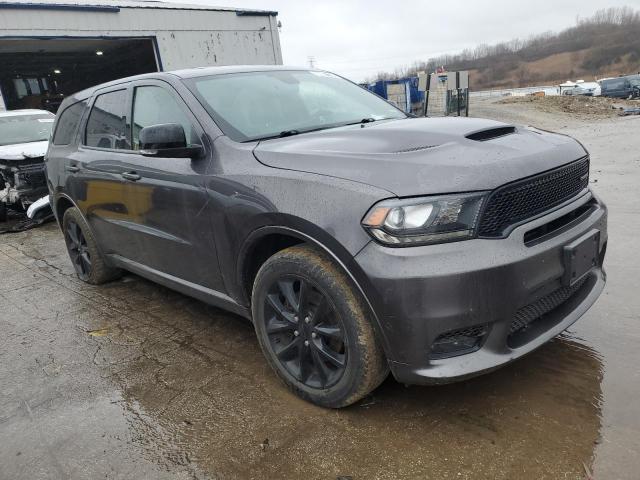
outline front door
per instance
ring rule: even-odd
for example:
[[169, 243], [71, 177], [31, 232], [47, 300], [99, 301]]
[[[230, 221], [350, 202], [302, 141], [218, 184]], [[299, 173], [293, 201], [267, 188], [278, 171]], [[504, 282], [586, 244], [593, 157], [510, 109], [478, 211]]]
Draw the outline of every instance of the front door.
[[[204, 133], [196, 119], [174, 89], [163, 81], [148, 80], [134, 83], [132, 87], [131, 132], [133, 153], [127, 157], [122, 174], [126, 187], [127, 203], [134, 212], [132, 230], [141, 249], [135, 260], [155, 270], [217, 291], [224, 292], [208, 210], [208, 194], [204, 186], [204, 176], [211, 160], [211, 150], [203, 144]], [[207, 152], [201, 159], [145, 157], [139, 154], [139, 132], [144, 127], [175, 122], [183, 126], [188, 143], [204, 145]]]

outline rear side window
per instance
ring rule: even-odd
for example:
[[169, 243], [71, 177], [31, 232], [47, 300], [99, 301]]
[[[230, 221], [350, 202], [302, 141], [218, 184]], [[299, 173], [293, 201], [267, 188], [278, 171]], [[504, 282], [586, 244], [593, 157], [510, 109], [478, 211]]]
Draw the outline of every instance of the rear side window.
[[90, 114], [87, 122], [85, 142], [87, 146], [102, 148], [124, 150], [130, 150], [131, 146], [126, 125], [126, 116], [127, 94], [127, 90], [119, 90], [112, 92], [102, 94], [97, 97]]
[[53, 145], [69, 145], [73, 140], [77, 131], [83, 113], [86, 106], [85, 100], [71, 105], [62, 112], [59, 116], [53, 140]]
[[622, 79], [623, 80], [613, 80], [604, 82], [603, 87], [604, 85], [605, 89], [611, 90], [616, 89], [621, 89], [626, 87], [626, 80]]

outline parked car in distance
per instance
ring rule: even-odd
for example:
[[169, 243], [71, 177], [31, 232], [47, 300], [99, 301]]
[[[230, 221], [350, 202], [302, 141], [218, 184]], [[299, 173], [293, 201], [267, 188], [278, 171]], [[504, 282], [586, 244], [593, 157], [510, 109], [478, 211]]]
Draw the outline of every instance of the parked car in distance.
[[601, 89], [600, 85], [596, 82], [580, 82], [575, 85], [575, 87], [567, 89], [563, 91], [563, 95], [584, 96], [601, 96]]
[[632, 75], [623, 77], [605, 79], [600, 81], [603, 96], [615, 98], [636, 98], [640, 97], [640, 75]]
[[640, 98], [640, 75], [630, 76], [629, 81], [631, 88], [631, 95], [630, 93], [631, 98]]
[[48, 192], [45, 176], [43, 159], [47, 149], [48, 143], [55, 117], [52, 113], [44, 110], [16, 110], [0, 112], [0, 222], [6, 218], [6, 210], [9, 206], [16, 209], [26, 210], [29, 205]]
[[589, 155], [579, 143], [566, 136], [489, 120], [465, 118], [414, 118], [353, 83], [328, 72], [271, 66], [205, 68], [150, 74], [115, 81], [73, 95], [63, 101], [46, 159], [51, 202], [79, 279], [95, 285], [117, 278], [124, 269], [250, 319], [267, 362], [294, 393], [318, 405], [337, 408], [354, 403], [378, 386], [390, 372], [404, 384], [446, 383], [490, 371], [534, 350], [573, 324], [597, 299], [605, 284], [603, 261], [607, 244], [606, 207], [589, 188]]

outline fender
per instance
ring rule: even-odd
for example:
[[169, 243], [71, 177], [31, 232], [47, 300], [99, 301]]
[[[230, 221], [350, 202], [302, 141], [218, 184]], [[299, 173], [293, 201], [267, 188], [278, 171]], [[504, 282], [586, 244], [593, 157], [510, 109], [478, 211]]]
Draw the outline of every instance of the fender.
[[[306, 243], [313, 245], [328, 255], [347, 276], [364, 300], [373, 320], [373, 325], [375, 330], [382, 342], [385, 353], [390, 352], [389, 345], [375, 308], [371, 300], [372, 296], [366, 292], [372, 292], [373, 288], [370, 284], [366, 276], [351, 254], [331, 236], [315, 225], [309, 224], [308, 226], [320, 233], [321, 236], [325, 237], [322, 241], [318, 239], [318, 235], [313, 235], [292, 227], [277, 225], [268, 225], [255, 229], [247, 236], [240, 249], [236, 274], [236, 285], [240, 286], [244, 284], [244, 273], [249, 251], [263, 238], [271, 234], [283, 234], [295, 237]], [[243, 287], [239, 289], [242, 304], [250, 305], [250, 301]]]
[[87, 219], [84, 214], [78, 206], [74, 200], [65, 193], [58, 192], [58, 194], [50, 193], [50, 201], [54, 215], [60, 228], [62, 229], [62, 218], [59, 218], [58, 213], [58, 206], [61, 199], [65, 199], [71, 203], [73, 207], [77, 208], [79, 210], [82, 217], [88, 225]]

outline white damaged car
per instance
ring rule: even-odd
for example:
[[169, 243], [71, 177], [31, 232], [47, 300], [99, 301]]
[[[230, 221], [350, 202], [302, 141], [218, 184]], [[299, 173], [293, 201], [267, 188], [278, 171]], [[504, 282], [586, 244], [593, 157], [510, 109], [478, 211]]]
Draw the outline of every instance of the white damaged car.
[[36, 201], [48, 193], [44, 168], [44, 157], [46, 153], [51, 132], [54, 123], [55, 115], [46, 110], [17, 110], [0, 112], [0, 220], [5, 220], [7, 207], [19, 210], [25, 210]]

